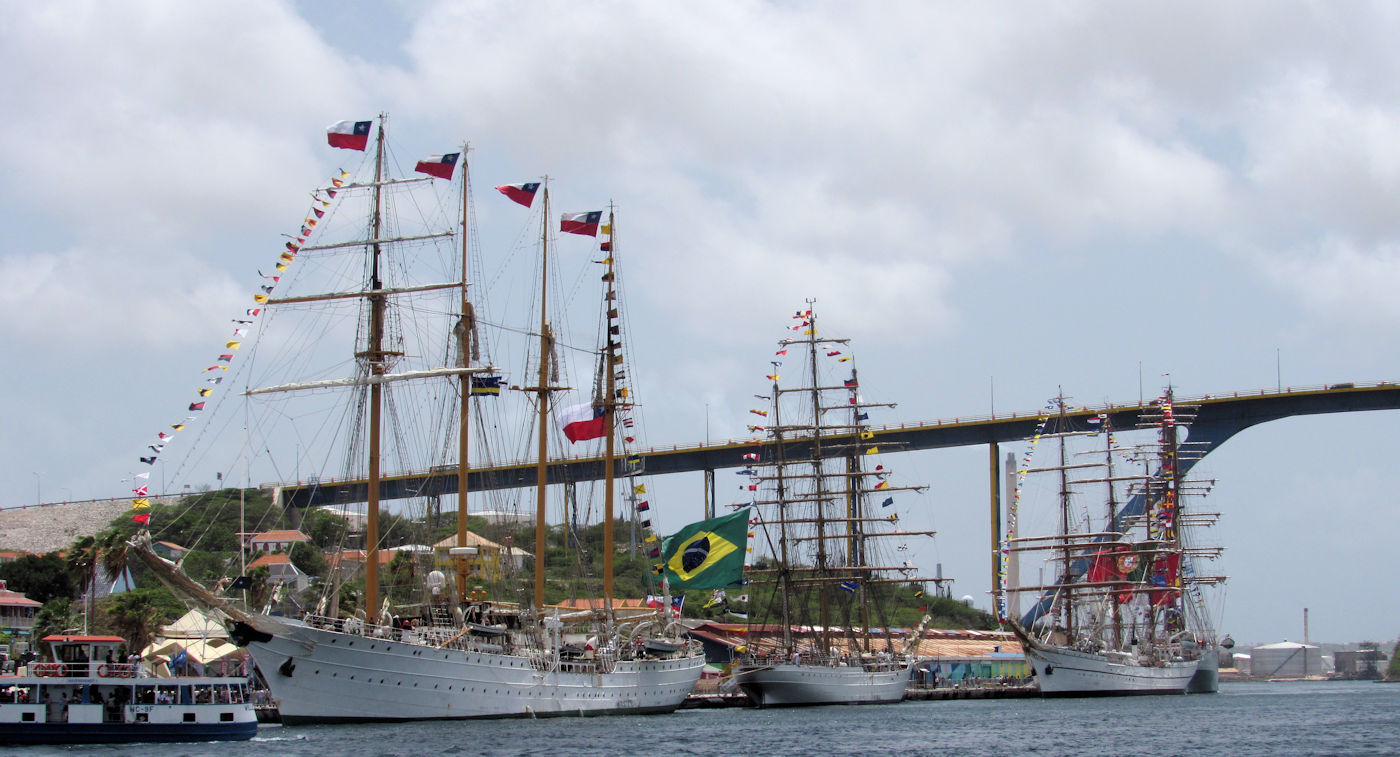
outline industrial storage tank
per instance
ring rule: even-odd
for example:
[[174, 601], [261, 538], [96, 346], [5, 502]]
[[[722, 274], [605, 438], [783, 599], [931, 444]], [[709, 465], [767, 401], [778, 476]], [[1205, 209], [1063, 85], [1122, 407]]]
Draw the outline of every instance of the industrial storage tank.
[[1278, 643], [1254, 647], [1251, 651], [1250, 671], [1252, 676], [1258, 678], [1297, 678], [1322, 675], [1323, 671], [1320, 647], [1286, 641]]

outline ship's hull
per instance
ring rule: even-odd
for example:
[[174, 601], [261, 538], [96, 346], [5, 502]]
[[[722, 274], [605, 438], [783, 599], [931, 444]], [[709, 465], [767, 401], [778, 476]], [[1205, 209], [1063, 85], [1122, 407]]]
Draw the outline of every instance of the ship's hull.
[[52, 723], [0, 724], [0, 744], [18, 745], [48, 744], [167, 743], [248, 740], [256, 736], [258, 724], [254, 721], [210, 724], [184, 723], [98, 723], [88, 724]]
[[898, 702], [904, 698], [909, 678], [908, 667], [871, 671], [859, 666], [850, 667], [790, 664], [779, 664], [745, 669], [735, 674], [734, 683], [746, 693], [755, 704], [761, 707], [774, 707], [842, 704], [876, 704]]
[[699, 654], [672, 659], [619, 660], [611, 672], [601, 673], [590, 663], [532, 664], [530, 658], [519, 655], [454, 649], [343, 633], [286, 620], [257, 625], [272, 638], [248, 641], [249, 650], [265, 676], [284, 723], [379, 721], [657, 713], [673, 711], [682, 703], [699, 678], [705, 660]]
[[1212, 645], [1203, 650], [1198, 666], [1186, 689], [1186, 693], [1217, 693], [1219, 689], [1219, 650], [1216, 646]]
[[1183, 694], [1197, 669], [1197, 660], [1170, 661], [1157, 666], [1146, 666], [1127, 661], [1115, 661], [1104, 655], [1036, 644], [1025, 646], [1025, 653], [1034, 670], [1042, 696], [1111, 696]]

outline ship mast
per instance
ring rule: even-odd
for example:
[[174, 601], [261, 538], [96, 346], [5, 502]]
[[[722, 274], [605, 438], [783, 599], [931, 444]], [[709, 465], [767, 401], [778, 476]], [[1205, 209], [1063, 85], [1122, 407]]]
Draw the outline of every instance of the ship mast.
[[[812, 436], [812, 457], [816, 535], [816, 569], [819, 579], [829, 578], [829, 557], [827, 551], [825, 484], [822, 465], [821, 434], [823, 412], [817, 366], [817, 336], [816, 317], [811, 307], [813, 300], [807, 300], [809, 312], [807, 319], [809, 326], [806, 331], [811, 382], [811, 398], [813, 415]], [[817, 584], [819, 599], [819, 613], [822, 641], [821, 655], [827, 655], [831, 649], [829, 623], [829, 585], [823, 580]]]
[[[455, 557], [457, 599], [459, 603], [466, 601], [468, 577], [467, 548], [469, 476], [469, 423], [472, 374], [464, 373], [460, 376], [458, 492], [456, 546], [460, 551]], [[463, 145], [462, 157], [461, 259], [461, 275], [460, 368], [468, 368], [472, 360], [471, 345], [476, 326], [473, 306], [468, 297], [468, 236], [469, 190], [467, 157], [469, 146]]]
[[792, 625], [790, 592], [792, 587], [792, 572], [789, 553], [788, 512], [785, 473], [786, 463], [779, 386], [775, 370], [771, 400], [773, 409], [776, 498], [778, 508], [780, 561], [778, 568], [778, 589], [780, 600], [784, 652], [789, 655], [795, 651], [791, 630]]
[[539, 428], [536, 474], [535, 580], [533, 598], [536, 612], [543, 614], [545, 579], [545, 556], [547, 532], [546, 521], [546, 495], [548, 419], [550, 392], [548, 372], [550, 356], [553, 352], [553, 337], [547, 318], [547, 273], [549, 214], [549, 194], [547, 179], [543, 191], [543, 200], [541, 244], [540, 357], [537, 386], [533, 388], [537, 395], [537, 420]]
[[1060, 434], [1059, 455], [1060, 495], [1060, 526], [1063, 555], [1063, 578], [1061, 584], [1064, 595], [1062, 605], [1062, 614], [1066, 633], [1070, 639], [1074, 639], [1074, 593], [1069, 581], [1071, 573], [1072, 555], [1070, 544], [1070, 487], [1068, 477], [1068, 465], [1066, 445], [1067, 419], [1063, 391], [1058, 396], [1059, 415], [1058, 430]]
[[[384, 124], [387, 116], [381, 113], [376, 138], [375, 173], [372, 193], [370, 277], [370, 307], [367, 350], [361, 356], [367, 363], [372, 377], [382, 377], [386, 371], [386, 355], [383, 349], [383, 338], [386, 302], [380, 275], [380, 234], [382, 222], [382, 191], [381, 187], [384, 152]], [[375, 623], [378, 614], [379, 592], [378, 560], [380, 479], [382, 383], [375, 381], [370, 385], [370, 411], [368, 441], [368, 482], [365, 567], [366, 571], [365, 604], [368, 623]]]
[[[604, 461], [605, 471], [605, 493], [603, 539], [603, 579], [604, 609], [610, 626], [613, 618], [614, 566], [614, 547], [615, 427], [617, 409], [621, 403], [617, 402], [614, 366], [620, 361], [619, 344], [613, 340], [612, 318], [603, 319], [608, 326], [605, 354], [602, 369], [605, 373], [603, 402], [605, 439]], [[614, 265], [616, 228], [614, 208], [610, 203], [608, 221], [608, 240], [605, 258], [606, 272], [603, 278], [607, 285], [604, 309], [610, 313], [616, 301], [616, 286]], [[663, 611], [670, 613], [669, 598]]]
[[[1107, 492], [1105, 532], [1118, 532], [1118, 505], [1114, 489], [1113, 438], [1111, 420], [1108, 413], [1104, 413], [1101, 422], [1101, 430], [1105, 437], [1105, 476]], [[1122, 649], [1122, 627], [1120, 615], [1120, 604], [1118, 592], [1111, 586], [1108, 593], [1111, 611], [1111, 633], [1112, 649]]]

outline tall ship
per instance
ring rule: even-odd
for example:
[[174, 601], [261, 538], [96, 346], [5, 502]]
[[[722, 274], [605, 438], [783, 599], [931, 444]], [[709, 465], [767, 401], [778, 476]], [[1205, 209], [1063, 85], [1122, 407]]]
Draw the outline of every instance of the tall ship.
[[[880, 449], [868, 417], [870, 408], [892, 405], [864, 401], [846, 339], [821, 336], [812, 301], [794, 315], [796, 337], [781, 340], [773, 366], [768, 408], [751, 411], [762, 419], [750, 428], [764, 438], [744, 472], [751, 480], [754, 537], [763, 553], [750, 570], [750, 646], [736, 667], [731, 681], [761, 707], [899, 702], [905, 696], [911, 662], [903, 644], [896, 643], [887, 612], [896, 590], [922, 583], [912, 563], [894, 557], [907, 551], [907, 540], [934, 536], [932, 531], [900, 530], [894, 503], [896, 492], [926, 488], [892, 484], [888, 468], [871, 462]], [[784, 383], [779, 372], [785, 360], [797, 364], [798, 381]]]
[[1177, 401], [1170, 385], [1140, 416], [1138, 427], [1155, 437], [1141, 449], [1143, 472], [1142, 485], [1136, 492], [1143, 502], [1157, 502], [1159, 511], [1169, 505], [1176, 516], [1169, 526], [1181, 544], [1180, 572], [1181, 592], [1173, 606], [1188, 632], [1184, 642], [1188, 654], [1199, 657], [1198, 667], [1187, 687], [1187, 693], [1216, 693], [1219, 689], [1219, 658], [1234, 642], [1219, 637], [1217, 621], [1221, 616], [1223, 594], [1218, 588], [1227, 580], [1214, 567], [1224, 550], [1212, 536], [1220, 514], [1199, 507], [1215, 484], [1211, 479], [1189, 478], [1188, 473], [1203, 456], [1202, 444], [1189, 441], [1189, 428], [1198, 413], [1198, 406]]
[[[208, 592], [139, 542], [135, 551], [167, 581], [227, 615], [235, 642], [247, 647], [262, 673], [286, 723], [380, 721], [670, 712], [679, 706], [700, 676], [704, 661], [699, 644], [685, 639], [670, 612], [645, 610], [628, 615], [613, 608], [613, 544], [603, 543], [603, 600], [597, 608], [570, 611], [545, 602], [545, 558], [548, 544], [546, 484], [550, 482], [549, 426], [557, 418], [570, 439], [603, 439], [605, 472], [604, 539], [612, 539], [614, 476], [627, 473], [614, 448], [628, 392], [616, 385], [621, 373], [614, 217], [601, 224], [601, 212], [562, 215], [560, 231], [595, 236], [603, 230], [603, 346], [594, 353], [599, 370], [583, 419], [553, 405], [559, 391], [556, 345], [544, 288], [550, 280], [549, 185], [539, 181], [496, 188], [526, 208], [542, 202], [537, 262], [539, 321], [523, 331], [537, 336], [535, 372], [523, 387], [506, 387], [496, 368], [484, 359], [478, 316], [468, 293], [472, 211], [465, 159], [461, 161], [459, 223], [447, 212], [424, 212], [423, 189], [437, 191], [467, 150], [420, 161], [416, 170], [427, 177], [391, 177], [382, 114], [377, 122], [347, 122], [331, 129], [331, 146], [374, 150], [361, 178], [337, 181], [316, 193], [317, 200], [340, 196], [323, 221], [349, 196], [362, 196], [366, 214], [352, 240], [312, 244], [299, 237], [282, 261], [332, 270], [345, 288], [325, 294], [259, 297], [258, 304], [281, 321], [323, 305], [355, 309], [357, 324], [348, 329], [323, 328], [305, 347], [311, 353], [345, 334], [356, 341], [335, 364], [355, 366], [355, 376], [251, 388], [248, 396], [350, 393], [348, 420], [338, 422], [358, 433], [342, 454], [351, 472], [365, 471], [364, 591], [348, 600], [339, 580], [329, 580], [315, 607], [294, 615], [241, 606], [235, 599]], [[514, 419], [521, 434], [536, 437], [533, 593], [524, 586], [530, 571], [515, 571], [520, 588], [506, 597], [490, 597], [481, 586], [490, 582], [468, 567], [478, 551], [467, 534], [469, 449], [474, 404], [507, 388], [534, 399], [533, 418]], [[424, 576], [419, 601], [396, 600], [381, 588], [383, 456], [404, 456], [405, 436], [421, 431], [455, 442], [456, 461], [434, 470], [456, 470], [457, 521], [451, 572], [435, 570]], [[448, 262], [452, 280], [426, 280], [411, 273], [413, 262]], [[423, 419], [389, 416], [428, 396]], [[318, 425], [295, 434], [308, 442], [332, 423], [312, 415]], [[421, 230], [395, 214], [395, 208], [419, 210]], [[440, 364], [411, 369], [411, 358], [435, 358]], [[444, 407], [453, 405], [455, 421], [440, 427]], [[400, 388], [418, 383], [431, 387], [418, 395]], [[437, 297], [424, 305], [417, 295]], [[299, 366], [318, 364], [305, 356]]]
[[[1183, 513], [1185, 484], [1178, 461], [1181, 452], [1171, 403], [1158, 403], [1158, 412], [1144, 415], [1142, 425], [1157, 430], [1155, 441], [1131, 449], [1120, 445], [1107, 413], [1090, 417], [1087, 422], [1071, 420], [1063, 393], [1052, 400], [1032, 444], [1050, 443], [1053, 458], [1032, 468], [1029, 461], [1019, 473], [1028, 480], [1052, 482], [1038, 489], [1044, 497], [1019, 497], [1027, 487], [1018, 486], [1017, 510], [1009, 518], [1004, 551], [1036, 569], [1036, 580], [1023, 581], [1019, 575], [1009, 576], [1004, 591], [1034, 592], [1039, 599], [1023, 618], [1006, 620], [1022, 644], [1043, 696], [1107, 696], [1184, 693], [1200, 666], [1201, 651], [1184, 606], [1183, 557], [1191, 553], [1181, 536], [1184, 526], [1203, 517]], [[1023, 502], [1035, 499], [1052, 507], [1027, 509]]]

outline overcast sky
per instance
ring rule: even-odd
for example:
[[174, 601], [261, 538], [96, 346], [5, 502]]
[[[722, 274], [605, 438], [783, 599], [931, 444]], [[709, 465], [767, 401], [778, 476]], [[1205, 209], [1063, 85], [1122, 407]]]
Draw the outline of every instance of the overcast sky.
[[[1400, 9], [1385, 3], [880, 3], [92, 2], [1, 2], [0, 274], [2, 451], [10, 476], [0, 505], [122, 495], [147, 443], [184, 405], [282, 239], [314, 188], [349, 158], [325, 145], [326, 124], [390, 112], [400, 157], [441, 153], [470, 140], [484, 247], [507, 248], [520, 232], [519, 206], [486, 200], [490, 185], [552, 176], [561, 212], [618, 203], [626, 228], [629, 342], [652, 445], [740, 437], [789, 314], [815, 297], [827, 332], [852, 338], [867, 399], [900, 403], [877, 423], [1038, 410], [1060, 387], [1078, 403], [1133, 402], [1171, 382], [1181, 395], [1398, 378], [1400, 131]], [[1400, 632], [1400, 608], [1376, 587], [1400, 572], [1391, 466], [1395, 412], [1283, 420], [1240, 433], [1199, 467], [1218, 481], [1208, 509], [1221, 512], [1222, 569], [1231, 575], [1221, 629], [1244, 643], [1302, 639], [1302, 609], [1309, 606], [1314, 641], [1391, 640]], [[957, 578], [953, 591], [989, 608], [985, 448], [889, 456], [904, 480], [931, 484], [916, 519], [941, 532], [917, 557]], [[653, 483], [664, 531], [693, 519], [700, 485], [692, 477]], [[182, 460], [169, 450], [165, 487], [210, 484], [227, 459]]]

